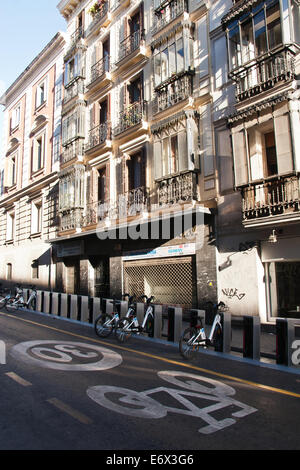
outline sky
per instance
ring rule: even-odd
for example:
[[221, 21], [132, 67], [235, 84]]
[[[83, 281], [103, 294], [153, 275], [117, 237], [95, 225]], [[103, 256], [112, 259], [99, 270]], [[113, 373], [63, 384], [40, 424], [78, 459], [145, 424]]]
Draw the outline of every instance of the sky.
[[[30, 63], [42, 50], [55, 35], [59, 31], [66, 31], [66, 22], [57, 9], [58, 0], [14, 0], [11, 2], [7, 0], [0, 0], [0, 20], [1, 24], [0, 35], [0, 97], [5, 91], [25, 69]], [[1, 139], [3, 132], [3, 106], [0, 106], [0, 153], [1, 151]]]

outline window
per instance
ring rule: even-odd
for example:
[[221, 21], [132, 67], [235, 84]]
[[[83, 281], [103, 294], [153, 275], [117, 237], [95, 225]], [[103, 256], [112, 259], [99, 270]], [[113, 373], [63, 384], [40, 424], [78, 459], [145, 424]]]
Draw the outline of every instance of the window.
[[12, 265], [11, 263], [7, 263], [6, 268], [6, 280], [12, 280]]
[[42, 231], [42, 203], [43, 202], [39, 201], [38, 202], [34, 202], [32, 203], [31, 214], [31, 232], [32, 234], [39, 233]]
[[[185, 66], [184, 53], [183, 38], [181, 37], [174, 42], [173, 40], [168, 46], [161, 50], [157, 49], [154, 53], [153, 57], [154, 71], [154, 76], [155, 86], [159, 86], [163, 82], [173, 75], [185, 71]], [[192, 66], [192, 54], [188, 65]]]
[[72, 57], [69, 61], [65, 63], [65, 86], [66, 86], [71, 83], [75, 79], [80, 77], [84, 78], [84, 60], [82, 55], [79, 51], [75, 56]]
[[12, 112], [11, 123], [11, 131], [15, 130], [19, 125], [20, 123], [20, 118], [21, 108], [19, 104]]
[[178, 170], [178, 135], [172, 135], [171, 137], [167, 137], [163, 139], [162, 144], [162, 160], [163, 166], [162, 170], [164, 175], [168, 175], [176, 173]]
[[18, 152], [15, 152], [15, 153], [7, 157], [6, 161], [6, 165], [5, 172], [6, 173], [5, 178], [5, 183], [4, 185], [9, 187], [9, 188], [16, 185], [17, 181], [17, 170], [18, 156]]
[[36, 94], [36, 108], [38, 108], [43, 104], [46, 102], [46, 80], [42, 81], [37, 87]]
[[44, 164], [45, 152], [45, 134], [43, 134], [39, 136], [34, 140], [33, 149], [32, 172], [36, 172], [43, 168]]
[[39, 261], [37, 260], [33, 260], [31, 267], [32, 269], [32, 279], [38, 279], [39, 277]]
[[9, 241], [14, 239], [15, 225], [15, 213], [13, 212], [9, 212], [11, 213], [7, 213], [7, 223], [6, 240], [8, 240]]

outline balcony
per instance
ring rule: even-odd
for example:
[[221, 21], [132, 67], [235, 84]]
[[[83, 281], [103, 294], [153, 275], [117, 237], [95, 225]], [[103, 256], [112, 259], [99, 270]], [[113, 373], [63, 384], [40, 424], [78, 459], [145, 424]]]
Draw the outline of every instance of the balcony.
[[70, 37], [70, 42], [68, 46], [66, 54], [65, 54], [64, 58], [65, 62], [67, 60], [69, 56], [73, 54], [73, 50], [77, 47], [78, 43], [84, 38], [84, 28], [85, 27], [81, 26], [74, 31]]
[[236, 82], [236, 99], [240, 102], [259, 94], [264, 91], [272, 88], [281, 82], [286, 82], [294, 80], [295, 76], [295, 61], [294, 54], [290, 49], [286, 48], [273, 53], [269, 56], [250, 61], [245, 65], [238, 68], [230, 73], [230, 77]]
[[109, 122], [105, 122], [107, 123], [100, 124], [95, 127], [89, 131], [89, 135], [88, 142], [86, 146], [86, 151], [88, 151], [111, 140], [112, 136], [111, 123]]
[[82, 224], [82, 209], [78, 208], [74, 209], [70, 209], [69, 211], [60, 214], [60, 223], [59, 227], [60, 231], [64, 231], [75, 230], [81, 228]]
[[120, 43], [119, 56], [117, 64], [119, 67], [121, 62], [125, 59], [130, 60], [128, 65], [137, 60], [142, 56], [145, 56], [145, 52], [140, 48], [145, 46], [145, 40], [144, 42], [145, 37], [144, 30], [139, 29], [131, 34], [127, 37]]
[[256, 183], [258, 184], [252, 183], [249, 186], [242, 189], [242, 209], [244, 222], [250, 220], [277, 216], [298, 214], [300, 217], [300, 180], [299, 176], [289, 176], [287, 177], [277, 177], [264, 182]]
[[91, 72], [90, 81], [87, 87], [89, 90], [96, 87], [98, 88], [101, 86], [106, 86], [111, 80], [111, 73], [110, 75], [111, 67], [110, 56], [106, 56], [101, 59], [95, 64], [91, 67]]
[[68, 163], [74, 159], [76, 158], [76, 159], [80, 160], [83, 158], [84, 152], [84, 144], [82, 139], [78, 139], [80, 140], [76, 140], [71, 143], [66, 147], [64, 147], [63, 152], [61, 158], [61, 164], [63, 165]]
[[147, 119], [147, 102], [142, 100], [134, 103], [121, 112], [119, 116], [119, 121], [117, 125], [113, 131], [113, 135], [116, 136], [124, 132], [129, 129], [134, 127], [140, 124]]
[[65, 87], [63, 103], [64, 106], [68, 104], [73, 98], [78, 97], [80, 96], [78, 95], [84, 94], [84, 84], [83, 77], [78, 76], [74, 79]]
[[82, 227], [85, 227], [97, 224], [106, 220], [121, 220], [141, 214], [149, 209], [149, 188], [144, 187], [140, 187], [119, 195], [115, 204], [110, 201], [103, 202], [95, 201], [87, 205], [81, 220]]
[[153, 104], [153, 113], [155, 114], [164, 110], [192, 96], [193, 84], [193, 75], [191, 71], [187, 72], [184, 72], [180, 74], [175, 74], [167, 80], [157, 87], [155, 89], [156, 95]]
[[167, 177], [162, 179], [157, 182], [158, 188], [158, 202], [160, 206], [164, 206], [171, 205], [178, 203], [182, 203], [195, 201], [199, 200], [198, 193], [198, 177], [197, 173], [192, 171], [187, 172]]
[[188, 5], [186, 0], [167, 0], [169, 1], [164, 0], [160, 4], [155, 10], [155, 14], [154, 25], [152, 31], [154, 35], [174, 20], [180, 16], [185, 12], [188, 12]]
[[86, 36], [88, 36], [103, 27], [105, 28], [106, 27], [110, 24], [111, 20], [111, 15], [109, 11], [109, 1], [104, 1], [100, 4], [96, 3], [94, 6], [95, 10], [91, 12], [93, 20], [92, 21], [88, 28], [87, 33], [86, 31]]

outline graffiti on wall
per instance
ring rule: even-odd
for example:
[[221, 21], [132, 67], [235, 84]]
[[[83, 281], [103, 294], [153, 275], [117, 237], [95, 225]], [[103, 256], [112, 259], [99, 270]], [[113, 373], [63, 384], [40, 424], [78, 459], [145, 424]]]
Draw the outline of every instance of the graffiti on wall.
[[244, 293], [239, 293], [238, 289], [236, 288], [226, 288], [222, 289], [222, 294], [228, 298], [231, 299], [236, 297], [238, 300], [242, 300], [244, 298], [246, 294]]

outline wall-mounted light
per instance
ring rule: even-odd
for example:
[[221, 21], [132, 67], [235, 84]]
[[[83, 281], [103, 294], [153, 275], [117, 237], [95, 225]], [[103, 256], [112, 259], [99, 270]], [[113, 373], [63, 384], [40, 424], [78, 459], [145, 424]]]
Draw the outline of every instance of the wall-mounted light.
[[268, 242], [271, 243], [277, 243], [277, 238], [276, 231], [274, 228], [272, 232], [268, 238]]

